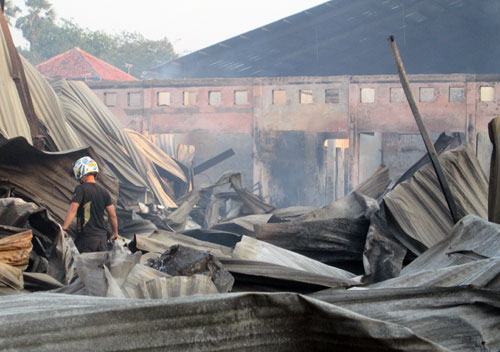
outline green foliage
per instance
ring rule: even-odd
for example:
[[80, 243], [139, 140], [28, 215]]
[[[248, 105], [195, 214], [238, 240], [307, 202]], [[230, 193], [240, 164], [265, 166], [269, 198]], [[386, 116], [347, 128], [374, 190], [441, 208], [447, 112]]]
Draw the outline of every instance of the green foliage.
[[94, 31], [81, 27], [66, 18], [56, 22], [54, 12], [48, 0], [25, 0], [28, 12], [25, 16], [19, 17], [16, 22], [16, 27], [20, 29], [30, 44], [30, 50], [19, 49], [20, 53], [32, 63], [37, 64], [75, 47], [79, 47], [83, 50], [109, 63], [126, 72], [130, 66], [130, 74], [140, 79], [142, 74], [146, 70], [177, 57], [171, 43], [165, 38], [158, 40], [149, 40], [139, 33], [131, 32], [123, 32], [119, 34], [111, 35], [101, 31]]
[[114, 42], [115, 46], [113, 50], [106, 50], [95, 54], [91, 52], [97, 45], [86, 49], [82, 47], [83, 49], [107, 62], [127, 72], [127, 66], [130, 65], [130, 73], [137, 78], [141, 78], [141, 74], [145, 71], [153, 67], [170, 60], [176, 57], [172, 44], [165, 38], [155, 41], [146, 39], [140, 33], [126, 32], [122, 32], [121, 34], [110, 37], [106, 36], [95, 41], [87, 41], [94, 43], [103, 43], [110, 39]]
[[17, 18], [15, 26], [20, 29], [24, 37], [30, 44], [30, 48], [38, 42], [38, 39], [42, 31], [54, 24], [55, 18], [55, 13], [50, 3], [46, 0], [25, 0], [25, 4], [28, 10], [27, 14], [21, 17]]
[[7, 23], [10, 27], [13, 23], [13, 19], [14, 20], [18, 13], [20, 13], [20, 8], [14, 5], [12, 1], [10, 0], [6, 0], [5, 3], [4, 13], [6, 20]]

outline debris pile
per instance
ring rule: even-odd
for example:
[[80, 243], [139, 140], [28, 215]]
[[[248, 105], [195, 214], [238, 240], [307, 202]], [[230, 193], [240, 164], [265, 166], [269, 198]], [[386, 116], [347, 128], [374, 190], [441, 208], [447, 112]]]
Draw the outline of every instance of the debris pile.
[[[387, 168], [381, 166], [374, 175], [346, 196], [320, 208], [300, 207], [276, 209], [243, 186], [241, 173], [228, 171], [214, 184], [197, 188], [193, 181], [192, 150], [187, 146], [176, 146], [177, 156], [170, 155], [145, 136], [123, 129], [109, 111], [82, 82], [53, 81], [50, 85], [26, 60], [22, 62], [33, 104], [29, 117], [8, 69], [16, 61], [0, 34], [0, 78], [4, 84], [0, 94], [0, 282], [0, 345], [7, 350], [226, 349], [333, 350], [500, 350], [500, 225], [486, 220], [488, 215], [488, 181], [469, 145], [446, 151], [448, 138], [442, 136], [435, 144], [461, 219], [455, 224], [428, 159], [423, 158], [393, 185]], [[61, 225], [76, 182], [71, 176], [71, 162], [88, 154], [102, 166], [98, 181], [108, 189], [117, 208], [120, 238], [108, 252], [79, 254], [71, 238], [64, 237]], [[496, 203], [498, 196], [489, 194]]]

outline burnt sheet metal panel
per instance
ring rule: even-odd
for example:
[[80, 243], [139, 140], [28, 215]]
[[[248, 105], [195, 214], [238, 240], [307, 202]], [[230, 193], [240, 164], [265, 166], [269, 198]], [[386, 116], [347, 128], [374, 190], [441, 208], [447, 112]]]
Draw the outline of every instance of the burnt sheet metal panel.
[[[133, 349], [134, 350], [178, 350], [189, 351], [212, 350], [264, 350], [287, 351], [314, 350], [363, 351], [447, 351], [443, 347], [419, 336], [401, 325], [375, 320], [339, 307], [305, 296], [287, 293], [265, 294], [246, 293], [217, 295], [164, 300], [144, 300], [74, 296], [59, 294], [36, 294], [0, 297], [0, 304], [4, 307], [0, 312], [0, 343], [3, 349], [10, 350], [60, 351]], [[30, 331], [20, 335], [19, 331]]]
[[258, 239], [295, 252], [330, 265], [345, 269], [358, 274], [363, 274], [362, 255], [369, 225], [369, 221], [362, 219], [330, 219], [332, 220], [267, 224], [255, 226], [256, 239]]
[[439, 243], [429, 249], [402, 270], [400, 276], [393, 279], [384, 281], [369, 287], [371, 288], [422, 287], [446, 287], [466, 285], [496, 290], [500, 289], [500, 225], [492, 223], [473, 215], [468, 215], [458, 222], [449, 236]]
[[13, 70], [5, 35], [0, 27], [0, 80], [2, 88], [0, 91], [0, 134], [5, 138], [12, 138], [18, 136], [23, 136], [32, 144], [32, 138], [29, 124], [25, 115], [16, 85], [11, 74]]
[[78, 184], [72, 173], [72, 163], [84, 156], [90, 156], [98, 162], [101, 169], [99, 181], [110, 193], [115, 203], [118, 195], [118, 184], [116, 179], [110, 176], [109, 170], [96, 153], [91, 148], [55, 153], [44, 153], [31, 146], [24, 138], [18, 137], [0, 144], [0, 188], [4, 190], [14, 187], [14, 195], [46, 208], [56, 221], [62, 223], [74, 190]]
[[500, 73], [500, 62], [495, 60], [500, 54], [497, 37], [491, 34], [498, 32], [497, 0], [470, 1], [460, 0], [446, 0], [437, 2], [432, 0], [387, 1], [371, 0], [333, 0], [226, 40], [151, 69], [148, 78], [229, 77], [312, 76], [355, 74], [386, 74], [395, 72], [395, 67], [385, 41], [389, 34], [395, 35], [408, 73]]
[[465, 287], [435, 288], [420, 287], [416, 288], [398, 288], [340, 291], [330, 290], [312, 294], [313, 297], [374, 319], [383, 320], [407, 327], [421, 336], [435, 342], [452, 351], [496, 351], [500, 349], [500, 297], [497, 291]]
[[[63, 107], [66, 119], [72, 128], [85, 143], [92, 146], [101, 156], [115, 168], [114, 172], [121, 182], [128, 183], [142, 187], [147, 187], [145, 177], [133, 166], [135, 166], [129, 158], [138, 152], [131, 153], [131, 149], [135, 147], [128, 136], [124, 137], [125, 133], [110, 111], [104, 105], [90, 90], [83, 82], [73, 82], [62, 80], [57, 80], [52, 82], [52, 86], [57, 93]], [[115, 141], [122, 142], [125, 137], [129, 145], [127, 147], [129, 154], [117, 147]], [[142, 164], [137, 163], [145, 171], [146, 167]], [[124, 148], [126, 144], [121, 144]]]
[[402, 270], [401, 276], [409, 275], [431, 270], [469, 263], [481, 259], [491, 258], [500, 256], [500, 225], [485, 220], [479, 217], [472, 215], [468, 215], [458, 222], [455, 226], [450, 236], [429, 249]]
[[236, 279], [232, 292], [285, 292], [310, 293], [329, 288], [334, 288], [341, 289], [351, 287], [356, 284], [346, 280], [340, 280], [324, 274], [309, 272], [275, 264], [257, 261], [227, 258], [222, 258], [221, 262], [227, 270], [231, 272]]
[[62, 104], [54, 90], [44, 76], [33, 66], [25, 59], [22, 60], [30, 90], [30, 93], [36, 114], [44, 128], [47, 134], [52, 140], [59, 151], [69, 150], [84, 147], [85, 143], [77, 134], [75, 130], [71, 127], [66, 119]]
[[[411, 179], [400, 184], [392, 191], [385, 196], [384, 200], [391, 215], [402, 232], [397, 238], [406, 245], [406, 239], [415, 240], [429, 249], [450, 234], [454, 224], [447, 206], [434, 170], [431, 164], [428, 164], [414, 174]], [[454, 196], [460, 218], [471, 213], [487, 219], [487, 205], [488, 185], [487, 180], [472, 150], [468, 146], [443, 153], [440, 157], [443, 169], [449, 183], [451, 191]]]

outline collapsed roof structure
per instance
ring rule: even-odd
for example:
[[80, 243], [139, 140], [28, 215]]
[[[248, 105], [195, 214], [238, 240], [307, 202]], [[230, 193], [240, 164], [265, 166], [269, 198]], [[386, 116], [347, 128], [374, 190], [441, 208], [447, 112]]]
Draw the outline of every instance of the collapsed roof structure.
[[[19, 67], [7, 32], [0, 35], [0, 110], [0, 312], [0, 345], [6, 350], [70, 350], [163, 349], [202, 350], [225, 349], [332, 350], [367, 350], [496, 351], [500, 349], [500, 225], [486, 220], [488, 205], [488, 181], [469, 145], [451, 150], [439, 147], [441, 164], [456, 198], [461, 220], [454, 225], [428, 160], [422, 159], [395, 183], [389, 179], [389, 169], [382, 167], [349, 194], [320, 208], [307, 207], [275, 208], [244, 187], [240, 173], [229, 171], [211, 185], [196, 188], [192, 181], [193, 168], [176, 160], [183, 152], [171, 155], [147, 137], [122, 128], [110, 112], [83, 83], [60, 80], [49, 82], [24, 59]], [[103, 166], [98, 180], [109, 190], [118, 207], [120, 239], [109, 252], [79, 254], [71, 239], [64, 238], [60, 224], [76, 183], [71, 174], [71, 161], [88, 154]], [[19, 70], [25, 71], [26, 87], [16, 86]], [[185, 161], [190, 159], [188, 147], [171, 148], [184, 151]], [[496, 140], [499, 132], [492, 126], [492, 140]]]

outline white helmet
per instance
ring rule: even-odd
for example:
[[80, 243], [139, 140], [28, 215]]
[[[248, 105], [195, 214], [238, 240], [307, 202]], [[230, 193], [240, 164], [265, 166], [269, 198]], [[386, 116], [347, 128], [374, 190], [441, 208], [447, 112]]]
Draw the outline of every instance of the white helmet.
[[87, 156], [86, 156], [79, 159], [74, 163], [73, 164], [73, 170], [76, 180], [80, 181], [82, 178], [88, 174], [93, 173], [98, 173], [99, 171], [97, 164], [93, 159]]

